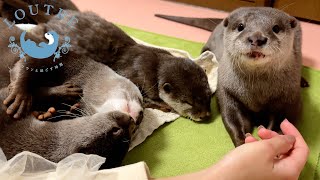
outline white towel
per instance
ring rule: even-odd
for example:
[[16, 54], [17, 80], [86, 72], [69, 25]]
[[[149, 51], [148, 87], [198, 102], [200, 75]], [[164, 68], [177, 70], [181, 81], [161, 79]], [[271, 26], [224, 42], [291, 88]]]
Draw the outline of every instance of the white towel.
[[[144, 111], [144, 117], [140, 126], [133, 138], [130, 146], [129, 151], [140, 144], [157, 129], [162, 125], [167, 122], [171, 122], [175, 120], [180, 116], [174, 113], [167, 113], [156, 109], [146, 108]], [[217, 83], [217, 77], [218, 63], [215, 56], [212, 52], [208, 51], [204, 52], [197, 58], [193, 59], [188, 52], [181, 50], [170, 48], [163, 47], [152, 45], [132, 37], [136, 42], [144, 45], [163, 49], [169, 51], [173, 55], [179, 57], [183, 57], [188, 58], [192, 60], [199, 65], [204, 69], [208, 77], [209, 85], [213, 93], [216, 91]]]

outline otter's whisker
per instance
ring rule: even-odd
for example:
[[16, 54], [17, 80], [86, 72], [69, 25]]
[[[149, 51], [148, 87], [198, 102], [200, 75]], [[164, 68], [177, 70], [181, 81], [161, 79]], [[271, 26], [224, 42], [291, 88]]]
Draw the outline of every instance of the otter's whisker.
[[127, 139], [123, 139], [122, 142], [127, 143], [129, 143], [131, 141]]
[[145, 94], [147, 93], [153, 89], [157, 84], [156, 82], [153, 86], [143, 93], [143, 94], [147, 95]]
[[214, 24], [217, 25], [220, 23], [215, 22], [211, 19], [209, 18], [208, 20]]
[[[74, 109], [83, 115], [86, 115], [86, 113], [82, 110], [78, 108], [76, 108]], [[71, 108], [74, 106], [70, 105], [69, 105], [65, 103], [62, 103], [62, 104], [67, 106]]]
[[56, 112], [61, 113], [65, 113], [67, 115], [71, 115], [79, 117], [83, 117], [80, 115], [76, 114], [69, 111], [63, 110], [59, 110]]
[[294, 0], [294, 2], [287, 4], [280, 8], [278, 9], [283, 10], [284, 10], [290, 6], [295, 4], [296, 2]]
[[60, 116], [55, 116], [47, 119], [48, 121], [54, 119], [61, 117], [65, 117], [78, 118], [78, 116], [66, 115], [58, 115]]
[[82, 100], [87, 108], [86, 108], [89, 112], [86, 113], [89, 115], [95, 114], [95, 112], [93, 108], [91, 108], [93, 107], [88, 105], [90, 104], [91, 106], [91, 103], [87, 103], [82, 96], [80, 96]]
[[142, 91], [144, 91], [145, 85], [145, 77], [147, 76], [144, 76], [143, 86], [142, 87]]

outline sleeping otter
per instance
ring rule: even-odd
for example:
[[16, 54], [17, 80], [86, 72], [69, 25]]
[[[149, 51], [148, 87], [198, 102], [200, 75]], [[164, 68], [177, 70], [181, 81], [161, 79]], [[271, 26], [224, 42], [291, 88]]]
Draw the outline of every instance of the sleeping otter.
[[[6, 98], [8, 103], [8, 95], [17, 93], [11, 107], [17, 108], [15, 111], [7, 109], [20, 118], [26, 116], [19, 121], [12, 121], [12, 117], [5, 115], [6, 108], [2, 103], [0, 106], [1, 124], [0, 129], [0, 146], [8, 158], [12, 157], [16, 154], [23, 151], [30, 151], [38, 154], [52, 161], [57, 162], [69, 155], [76, 152], [97, 154], [106, 158], [106, 162], [104, 168], [114, 167], [120, 165], [122, 160], [128, 149], [132, 134], [141, 121], [142, 117], [142, 96], [136, 86], [129, 80], [117, 74], [108, 67], [87, 57], [77, 55], [71, 52], [59, 59], [60, 62], [54, 62], [50, 59], [37, 60], [27, 57], [26, 63], [11, 53], [6, 42], [0, 41], [1, 62], [3, 63], [0, 69], [0, 100], [2, 101]], [[42, 101], [53, 96], [64, 102], [67, 97], [80, 95], [79, 87], [82, 91], [81, 103], [85, 105], [80, 109], [76, 110], [82, 113], [80, 118], [77, 114], [65, 114], [61, 121], [55, 122], [48, 122], [40, 121], [33, 117], [27, 110], [37, 106], [37, 102]], [[63, 67], [49, 72], [38, 73], [25, 70], [27, 67], [39, 68], [44, 65], [50, 66], [63, 61]], [[3, 35], [18, 37], [23, 32], [15, 27], [13, 30], [8, 28], [1, 29]], [[33, 34], [27, 32], [26, 36], [34, 41], [39, 42]], [[68, 120], [64, 120], [66, 116], [71, 116], [76, 119]], [[22, 82], [24, 86], [18, 86], [18, 82]], [[47, 102], [51, 107], [52, 101]], [[30, 104], [33, 99], [33, 106]]]
[[[107, 65], [121, 75], [129, 79], [138, 86], [144, 96], [145, 103], [145, 107], [150, 107], [157, 108], [161, 110], [170, 110], [172, 109], [181, 115], [192, 119], [198, 121], [204, 120], [210, 116], [210, 104], [212, 93], [209, 87], [208, 80], [204, 70], [189, 59], [175, 57], [166, 51], [138, 44], [126, 34], [116, 26], [93, 13], [89, 12], [85, 12], [65, 11], [66, 15], [62, 20], [58, 17], [52, 18], [48, 23], [39, 25], [36, 31], [41, 33], [53, 29], [62, 36], [69, 35], [73, 41], [73, 46], [71, 50], [78, 54], [87, 56], [97, 61]], [[75, 23], [72, 29], [66, 25], [73, 17], [77, 17], [73, 19]]]

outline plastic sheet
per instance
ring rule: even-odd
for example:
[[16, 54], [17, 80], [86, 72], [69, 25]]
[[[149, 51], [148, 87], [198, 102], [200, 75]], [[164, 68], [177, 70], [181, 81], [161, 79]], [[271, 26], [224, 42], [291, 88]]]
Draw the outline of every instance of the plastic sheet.
[[49, 179], [65, 180], [75, 179], [79, 180], [83, 179], [87, 180], [94, 179], [100, 166], [105, 162], [105, 158], [95, 155], [87, 155], [78, 153], [71, 155], [57, 163], [51, 162], [36, 154], [29, 152], [23, 152], [18, 154], [8, 161], [0, 148], [0, 179], [7, 180], [21, 180], [19, 179], [28, 180], [38, 180]]

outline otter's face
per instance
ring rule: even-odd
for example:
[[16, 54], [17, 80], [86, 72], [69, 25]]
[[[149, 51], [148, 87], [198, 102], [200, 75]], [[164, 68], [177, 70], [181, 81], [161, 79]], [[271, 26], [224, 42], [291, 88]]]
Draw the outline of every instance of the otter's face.
[[[232, 57], [232, 59], [238, 61], [236, 63], [243, 62], [239, 64], [254, 65], [263, 65], [267, 63], [279, 63], [279, 65], [284, 64], [288, 56], [293, 55], [287, 52], [292, 52], [294, 37], [298, 24], [297, 20], [281, 11], [269, 8], [243, 8], [236, 11], [224, 20], [223, 24], [225, 28], [224, 33], [224, 39], [226, 47], [225, 51]], [[279, 61], [277, 62], [270, 62], [276, 59]]]
[[171, 107], [180, 115], [193, 120], [197, 121], [201, 121], [207, 119], [210, 115], [210, 105], [212, 94], [209, 86], [207, 77], [204, 71], [200, 67], [190, 60], [180, 59], [173, 59], [171, 61], [177, 64], [173, 65], [170, 65], [169, 62], [165, 72], [161, 75], [161, 79], [158, 86], [160, 98]]
[[85, 144], [76, 151], [78, 152], [88, 154], [96, 154], [105, 157], [106, 159], [105, 163], [103, 164], [101, 168], [113, 168], [121, 165], [122, 160], [128, 151], [131, 138], [136, 125], [134, 121], [128, 114], [117, 111], [114, 111], [106, 113], [98, 113], [92, 116], [92, 121], [96, 122], [94, 128], [104, 129], [103, 133], [99, 135], [94, 139], [92, 141]]

